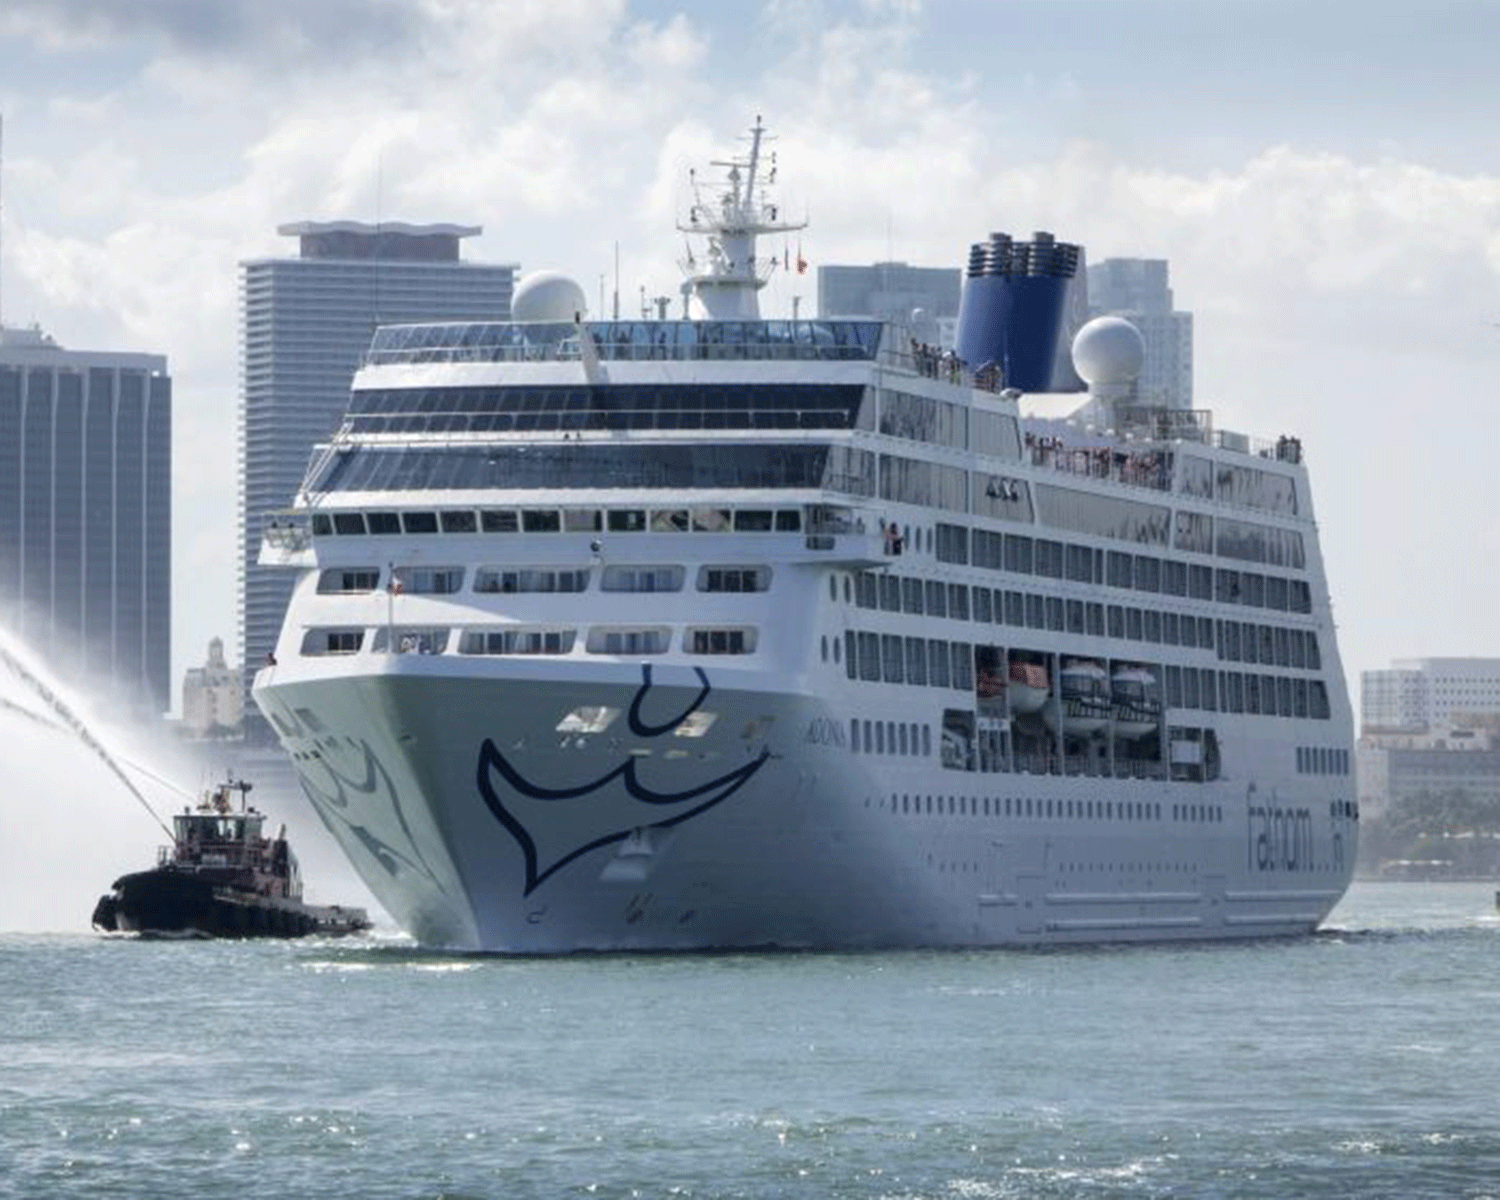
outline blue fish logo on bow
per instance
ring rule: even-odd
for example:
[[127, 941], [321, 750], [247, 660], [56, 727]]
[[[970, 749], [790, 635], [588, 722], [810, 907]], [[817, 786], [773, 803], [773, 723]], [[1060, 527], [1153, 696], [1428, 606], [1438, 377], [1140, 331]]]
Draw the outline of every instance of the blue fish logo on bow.
[[[489, 811], [519, 844], [525, 858], [525, 896], [560, 869], [593, 849], [623, 841], [640, 828], [666, 829], [696, 817], [727, 799], [760, 770], [770, 756], [768, 748], [746, 764], [709, 780], [673, 792], [648, 787], [639, 777], [639, 759], [632, 755], [596, 779], [576, 786], [548, 787], [526, 778], [488, 737], [480, 744], [476, 785]], [[651, 666], [645, 664], [642, 683], [628, 710], [628, 724], [637, 736], [651, 738], [671, 732], [699, 708], [711, 690], [706, 673], [695, 667], [703, 688], [685, 711], [668, 721], [649, 722], [642, 715], [642, 707], [651, 687]], [[617, 781], [632, 800], [623, 812], [617, 800], [595, 814], [588, 807], [570, 803], [612, 787]], [[496, 775], [508, 786], [503, 798], [494, 782]]]

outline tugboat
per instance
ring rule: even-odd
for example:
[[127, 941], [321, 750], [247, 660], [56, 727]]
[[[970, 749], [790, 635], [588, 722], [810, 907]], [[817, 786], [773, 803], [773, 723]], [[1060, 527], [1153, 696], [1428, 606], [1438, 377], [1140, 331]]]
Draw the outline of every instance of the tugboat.
[[[206, 792], [197, 807], [173, 816], [173, 845], [161, 847], [156, 868], [121, 876], [98, 902], [92, 916], [93, 927], [106, 932], [131, 932], [145, 936], [217, 938], [339, 936], [366, 931], [372, 927], [364, 908], [304, 905], [300, 872], [282, 828], [274, 839], [262, 836], [265, 815], [245, 803], [252, 784], [230, 778]], [[238, 812], [231, 798], [239, 792]]]

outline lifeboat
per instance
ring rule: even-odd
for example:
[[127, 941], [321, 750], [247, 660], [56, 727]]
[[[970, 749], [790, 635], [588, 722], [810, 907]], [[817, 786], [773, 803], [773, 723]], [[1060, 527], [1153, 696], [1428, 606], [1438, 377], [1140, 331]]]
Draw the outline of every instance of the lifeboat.
[[[1060, 693], [1063, 733], [1072, 736], [1084, 736], [1100, 732], [1110, 723], [1112, 712], [1108, 672], [1097, 662], [1080, 658], [1064, 665], [1059, 674]], [[1055, 729], [1057, 707], [1049, 703], [1043, 711], [1048, 726]]]
[[1112, 731], [1117, 738], [1133, 740], [1155, 732], [1159, 726], [1160, 704], [1153, 693], [1157, 679], [1148, 671], [1140, 666], [1122, 666], [1116, 668], [1111, 678]]
[[1035, 713], [1045, 707], [1050, 691], [1050, 684], [1046, 668], [1039, 664], [1018, 662], [1012, 662], [1008, 669], [1008, 686], [1009, 708], [1012, 715]]

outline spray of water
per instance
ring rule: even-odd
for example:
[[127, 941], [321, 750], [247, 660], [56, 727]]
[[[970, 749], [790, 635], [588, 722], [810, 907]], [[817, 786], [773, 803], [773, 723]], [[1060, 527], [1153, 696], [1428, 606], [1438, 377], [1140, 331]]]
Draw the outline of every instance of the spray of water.
[[[129, 745], [135, 758], [158, 762], [171, 756], [163, 744], [141, 751], [141, 735], [99, 715], [90, 704], [91, 691], [75, 688], [59, 679], [11, 633], [0, 626], [0, 931], [86, 931], [95, 899], [121, 874], [152, 865], [165, 828], [151, 802], [127, 772], [128, 759], [115, 747]], [[162, 773], [182, 775], [175, 763]]]
[[171, 830], [105, 747], [51, 686], [44, 682], [22, 659], [11, 636], [0, 630], [0, 666], [4, 667], [39, 700], [41, 711], [33, 711], [14, 701], [3, 701], [6, 708], [24, 715], [41, 724], [53, 726], [72, 733], [84, 746], [100, 758], [120, 783], [143, 807], [170, 838]]

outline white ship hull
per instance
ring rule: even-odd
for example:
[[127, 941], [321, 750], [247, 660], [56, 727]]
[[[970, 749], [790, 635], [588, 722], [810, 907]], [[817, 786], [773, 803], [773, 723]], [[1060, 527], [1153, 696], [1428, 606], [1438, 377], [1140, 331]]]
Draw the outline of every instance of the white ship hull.
[[[853, 754], [840, 733], [846, 723], [810, 696], [712, 688], [708, 701], [689, 667], [659, 669], [646, 687], [639, 664], [558, 665], [556, 671], [465, 676], [436, 658], [409, 657], [365, 677], [291, 680], [263, 671], [256, 697], [282, 728], [306, 793], [371, 890], [402, 926], [424, 943], [501, 952], [776, 947], [834, 948], [1009, 945], [1281, 935], [1310, 932], [1338, 900], [1352, 870], [1353, 823], [1291, 798], [1265, 806], [1254, 782], [1193, 783], [1018, 774], [956, 776], [930, 760], [907, 762]], [[556, 720], [582, 702], [636, 711], [643, 737], [623, 720], [602, 736], [560, 735]], [[670, 732], [683, 713], [713, 710], [710, 733], [690, 741]]]

